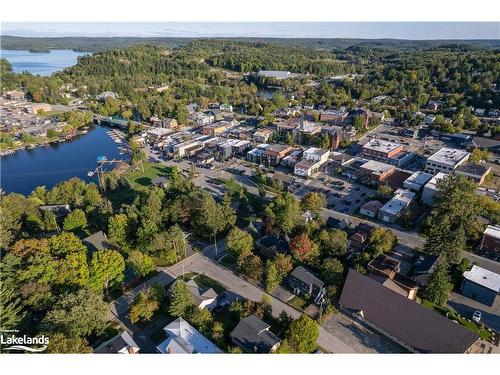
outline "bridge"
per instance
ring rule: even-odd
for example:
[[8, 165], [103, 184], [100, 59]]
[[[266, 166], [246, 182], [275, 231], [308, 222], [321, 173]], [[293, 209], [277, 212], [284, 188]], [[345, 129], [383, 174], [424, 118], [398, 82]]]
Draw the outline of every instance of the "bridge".
[[97, 124], [101, 124], [102, 123], [113, 126], [116, 126], [126, 130], [127, 128], [128, 130], [128, 125], [129, 121], [124, 119], [114, 118], [109, 116], [105, 116], [94, 114], [93, 119]]

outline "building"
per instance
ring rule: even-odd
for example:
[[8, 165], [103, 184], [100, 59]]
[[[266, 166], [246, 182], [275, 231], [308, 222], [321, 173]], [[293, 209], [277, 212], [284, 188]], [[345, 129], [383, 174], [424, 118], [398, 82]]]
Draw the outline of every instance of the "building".
[[368, 243], [371, 234], [375, 228], [368, 224], [360, 223], [355, 229], [353, 234], [349, 238], [349, 247], [357, 251], [360, 251], [364, 249]]
[[313, 137], [318, 136], [321, 132], [321, 126], [318, 125], [305, 120], [301, 118], [298, 126], [292, 130], [292, 137], [295, 143], [301, 144], [305, 143], [306, 144], [310, 144]]
[[467, 162], [462, 164], [455, 169], [455, 174], [464, 176], [474, 181], [479, 185], [483, 183], [486, 177], [491, 171], [491, 166], [487, 164], [483, 163], [471, 163]]
[[223, 103], [224, 104], [220, 104], [219, 109], [220, 111], [225, 112], [233, 112], [233, 106], [231, 104]]
[[173, 151], [174, 157], [181, 158], [186, 157], [184, 156], [189, 156], [190, 150], [192, 150], [198, 147], [202, 146], [199, 141], [195, 140], [190, 140], [185, 142], [179, 143], [173, 146]]
[[94, 349], [94, 353], [99, 354], [117, 354], [115, 353], [124, 354], [136, 354], [141, 350], [126, 330], [120, 334], [106, 341]]
[[392, 165], [381, 162], [374, 160], [370, 160], [359, 167], [360, 178], [364, 180], [369, 183], [376, 185], [382, 185], [397, 169]]
[[281, 342], [280, 338], [270, 331], [270, 325], [266, 323], [254, 315], [251, 315], [246, 318], [242, 319], [231, 333], [231, 339], [234, 344], [241, 348], [246, 352], [253, 353], [271, 353], [277, 350]]
[[162, 329], [167, 334], [167, 339], [160, 343], [156, 348], [159, 353], [168, 354], [193, 354], [197, 353], [206, 354], [218, 354], [223, 352], [218, 347], [182, 318], [180, 317], [173, 321]]
[[259, 70], [257, 74], [258, 77], [272, 78], [278, 80], [290, 78], [292, 73], [289, 71], [284, 71], [264, 70]]
[[421, 171], [417, 171], [404, 181], [403, 186], [404, 188], [412, 191], [416, 193], [418, 193], [422, 191], [424, 186], [433, 178], [433, 175]]
[[421, 353], [466, 353], [479, 338], [476, 334], [447, 318], [397, 293], [369, 277], [350, 269], [343, 288], [339, 303], [342, 309], [358, 320], [362, 321], [412, 352]]
[[9, 100], [15, 100], [19, 101], [24, 99], [25, 97], [25, 96], [24, 92], [17, 90], [13, 90], [11, 91], [7, 91], [5, 94], [5, 98]]
[[253, 141], [260, 143], [263, 143], [268, 142], [274, 133], [274, 130], [270, 128], [265, 128], [257, 130], [252, 137]]
[[328, 123], [328, 124], [333, 125], [342, 126], [345, 122], [349, 113], [347, 111], [327, 110], [326, 111], [322, 111], [320, 114], [320, 121]]
[[289, 246], [287, 241], [282, 237], [274, 234], [270, 234], [260, 238], [256, 242], [256, 246], [259, 251], [261, 255], [269, 259], [274, 259], [277, 254], [286, 254], [289, 250]]
[[262, 164], [269, 166], [275, 166], [279, 164], [282, 159], [292, 152], [292, 147], [288, 145], [276, 144], [272, 144], [269, 148], [265, 150], [262, 156]]
[[467, 161], [470, 155], [467, 151], [460, 149], [456, 149], [452, 148], [444, 147], [431, 156], [427, 159], [425, 168], [425, 172], [435, 175], [439, 172], [447, 173], [449, 174], [462, 164]]
[[387, 202], [384, 206], [380, 208], [378, 215], [379, 219], [385, 222], [394, 223], [404, 212], [414, 199], [416, 194], [408, 190], [404, 189], [397, 189], [394, 194], [393, 198]]
[[106, 91], [104, 92], [99, 93], [101, 94], [96, 95], [96, 99], [101, 101], [105, 101], [108, 98], [115, 99], [119, 98], [118, 94], [114, 92]]
[[440, 172], [439, 172], [430, 180], [425, 184], [423, 189], [422, 192], [421, 199], [422, 203], [432, 207], [433, 201], [438, 192], [438, 188], [437, 185], [438, 181], [448, 176], [447, 174]]
[[[216, 302], [217, 294], [212, 288], [205, 288], [199, 287], [195, 280], [191, 279], [185, 283], [191, 295], [192, 299], [192, 303], [201, 310], [202, 309], [206, 308], [210, 310], [216, 306]], [[177, 283], [181, 282], [180, 280], [176, 280], [170, 288], [168, 293], [170, 294]]]
[[35, 114], [43, 113], [44, 112], [48, 112], [52, 110], [52, 106], [50, 104], [44, 103], [31, 103], [31, 104], [25, 107], [25, 112]]
[[71, 212], [71, 208], [70, 205], [69, 205], [63, 204], [65, 205], [42, 205], [37, 208], [41, 211], [49, 211], [53, 213], [56, 217], [60, 219], [65, 217]]
[[273, 180], [281, 183], [282, 184], [284, 189], [288, 189], [294, 182], [295, 181], [295, 177], [289, 174], [287, 174], [277, 171], [275, 171], [272, 176]]
[[210, 124], [215, 121], [215, 117], [213, 114], [209, 113], [199, 112], [195, 112], [194, 114], [190, 115], [190, 117], [196, 126], [205, 126]]
[[363, 146], [362, 153], [364, 157], [374, 160], [385, 162], [387, 162], [389, 158], [392, 158], [399, 154], [403, 152], [403, 145], [392, 142], [385, 141], [377, 139], [373, 139]]
[[177, 129], [179, 125], [176, 119], [172, 118], [166, 118], [160, 119], [160, 118], [156, 116], [151, 116], [153, 117], [150, 117], [149, 121], [154, 127], [172, 129]]
[[225, 121], [220, 121], [204, 126], [202, 132], [205, 135], [218, 135], [222, 133], [232, 126], [233, 125], [231, 122]]
[[465, 271], [463, 275], [464, 279], [461, 286], [461, 294], [491, 307], [494, 304], [497, 297], [500, 292], [500, 275], [476, 265], [473, 265], [471, 271]]
[[286, 279], [288, 285], [293, 291], [296, 295], [308, 295], [311, 297], [315, 304], [320, 304], [324, 299], [325, 294], [325, 290], [324, 283], [310, 271], [306, 268], [302, 266], [298, 266], [288, 275]]
[[158, 176], [154, 178], [151, 181], [152, 184], [157, 187], [162, 187], [162, 188], [167, 186], [169, 181], [168, 179], [162, 176]]
[[158, 127], [150, 129], [147, 132], [147, 137], [154, 142], [165, 138], [166, 137], [171, 133], [170, 129]]
[[91, 252], [99, 250], [107, 250], [112, 248], [111, 244], [107, 238], [106, 234], [102, 231], [99, 231], [87, 237], [82, 240], [83, 243]]
[[308, 177], [312, 176], [321, 166], [328, 161], [329, 151], [319, 148], [311, 147], [303, 152], [303, 159], [294, 166], [294, 172], [296, 175]]
[[271, 145], [269, 144], [262, 144], [258, 145], [247, 153], [247, 160], [253, 163], [258, 164], [262, 164], [263, 162], [263, 158], [265, 151], [271, 147]]
[[488, 225], [484, 232], [480, 247], [481, 252], [485, 253], [490, 258], [494, 259], [500, 257], [500, 226]]
[[379, 210], [383, 205], [380, 201], [374, 200], [367, 202], [361, 206], [360, 210], [360, 214], [371, 218], [375, 218], [378, 216], [378, 212]]

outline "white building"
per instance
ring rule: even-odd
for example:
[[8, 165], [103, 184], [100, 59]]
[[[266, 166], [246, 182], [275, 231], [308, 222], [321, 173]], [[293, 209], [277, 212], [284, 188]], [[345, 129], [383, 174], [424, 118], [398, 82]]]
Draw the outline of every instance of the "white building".
[[299, 176], [308, 177], [312, 176], [322, 165], [328, 161], [329, 151], [320, 148], [312, 147], [303, 152], [303, 159], [299, 162], [295, 164], [294, 169], [294, 173]]
[[157, 140], [161, 139], [165, 137], [172, 132], [170, 131], [172, 130], [165, 128], [156, 127], [147, 131], [147, 137], [153, 140]]
[[261, 70], [256, 74], [260, 77], [264, 77], [278, 79], [286, 79], [291, 77], [291, 72], [289, 71], [281, 71], [265, 70]]
[[106, 341], [96, 348], [94, 349], [94, 353], [101, 354], [136, 354], [141, 350], [136, 343], [127, 331], [123, 331], [122, 333]]
[[425, 172], [430, 173], [434, 175], [439, 172], [447, 173], [449, 174], [455, 170], [459, 166], [468, 160], [470, 155], [467, 151], [460, 149], [456, 149], [452, 148], [444, 147], [428, 158], [426, 163]]
[[187, 151], [192, 148], [196, 146], [200, 146], [201, 145], [199, 141], [194, 140], [191, 140], [177, 144], [173, 146], [173, 152], [174, 156], [181, 158], [187, 155]]
[[382, 207], [379, 209], [378, 216], [380, 220], [391, 223], [395, 222], [398, 217], [400, 217], [413, 200], [416, 194], [409, 190], [403, 189], [397, 189], [394, 194], [393, 198], [389, 201]]
[[420, 192], [427, 182], [433, 178], [433, 175], [420, 171], [418, 171], [414, 173], [404, 181], [403, 186], [406, 189], [416, 192]]
[[422, 193], [421, 199], [422, 203], [423, 203], [429, 206], [432, 206], [434, 198], [436, 195], [438, 191], [437, 186], [437, 182], [441, 179], [448, 176], [449, 175], [444, 173], [440, 172], [439, 172], [430, 180], [424, 186]]

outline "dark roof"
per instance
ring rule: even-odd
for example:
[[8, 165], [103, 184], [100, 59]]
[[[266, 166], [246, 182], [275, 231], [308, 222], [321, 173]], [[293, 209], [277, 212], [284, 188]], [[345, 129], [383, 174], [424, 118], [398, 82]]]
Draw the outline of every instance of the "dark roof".
[[37, 208], [42, 211], [49, 211], [53, 213], [57, 216], [64, 216], [70, 213], [71, 209], [69, 205], [66, 205], [63, 204], [59, 205], [42, 205]]
[[92, 251], [101, 250], [106, 250], [111, 248], [112, 247], [105, 234], [101, 231], [99, 231], [83, 239], [83, 243]]
[[457, 170], [455, 171], [474, 175], [478, 176], [482, 176], [491, 168], [490, 166], [486, 164], [476, 163], [464, 163], [455, 169]]
[[414, 273], [416, 275], [418, 274], [429, 273], [436, 263], [439, 258], [439, 256], [435, 255], [426, 254], [424, 255], [420, 255], [415, 262], [415, 266]]
[[156, 186], [164, 185], [168, 183], [168, 179], [164, 177], [160, 176], [158, 176], [152, 179], [152, 184]]
[[261, 353], [269, 353], [275, 345], [281, 342], [281, 339], [271, 332], [269, 330], [269, 325], [254, 315], [253, 315], [241, 320], [231, 334], [231, 336], [240, 346], [249, 351]]
[[326, 222], [326, 226], [329, 228], [334, 229], [332, 228], [337, 228], [340, 222], [341, 221], [332, 217], [328, 217], [327, 221]]
[[292, 276], [308, 285], [315, 285], [321, 288], [324, 286], [324, 283], [310, 271], [304, 267], [302, 266], [298, 266], [291, 272], [291, 276]]
[[129, 353], [133, 351], [139, 351], [138, 346], [132, 338], [126, 331], [125, 331], [120, 334], [116, 336], [105, 342], [95, 349], [93, 353], [102, 354], [114, 354], [127, 347]]
[[362, 312], [364, 318], [388, 335], [396, 338], [421, 353], [464, 353], [479, 338], [476, 334], [464, 328], [458, 324], [423, 306], [402, 296], [368, 277], [350, 269], [340, 299], [340, 303], [343, 308], [355, 312]]

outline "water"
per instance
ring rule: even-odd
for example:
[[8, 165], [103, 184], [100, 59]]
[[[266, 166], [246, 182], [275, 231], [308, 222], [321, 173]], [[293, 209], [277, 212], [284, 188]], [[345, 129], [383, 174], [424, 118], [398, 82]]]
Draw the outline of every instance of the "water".
[[0, 50], [1, 57], [7, 59], [11, 64], [14, 71], [19, 73], [25, 71], [27, 71], [35, 75], [48, 76], [57, 71], [61, 71], [65, 68], [76, 64], [78, 56], [82, 56], [87, 53], [76, 52], [69, 50], [52, 50], [48, 53], [36, 53], [25, 50]]
[[111, 128], [99, 126], [93, 126], [86, 134], [76, 137], [69, 141], [51, 144], [45, 147], [39, 147], [29, 150], [20, 150], [13, 154], [0, 157], [0, 187], [7, 193], [14, 192], [28, 195], [38, 186], [45, 185], [48, 190], [59, 182], [77, 177], [87, 182], [93, 181], [97, 183], [97, 177], [88, 178], [87, 173], [97, 167], [96, 160], [98, 156], [103, 155], [107, 156], [108, 160], [115, 159], [128, 159], [126, 154], [120, 155], [119, 145], [114, 142], [106, 132]]

